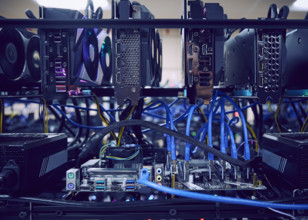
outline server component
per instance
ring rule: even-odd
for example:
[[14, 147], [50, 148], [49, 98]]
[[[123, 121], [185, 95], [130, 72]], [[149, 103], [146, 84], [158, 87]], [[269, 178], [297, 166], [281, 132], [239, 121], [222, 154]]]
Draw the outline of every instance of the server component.
[[[282, 93], [282, 74], [284, 73], [286, 66], [286, 55], [287, 53], [285, 44], [286, 38], [286, 34], [285, 30], [249, 29], [243, 29], [237, 36], [226, 41], [224, 50], [225, 66], [225, 70], [223, 80], [223, 86], [230, 88], [235, 89], [235, 94], [239, 94], [247, 96], [254, 95], [258, 97], [261, 103], [265, 103], [268, 99], [277, 104]], [[269, 9], [267, 20], [282, 20], [287, 18], [288, 14], [288, 7], [285, 6], [281, 8], [279, 14], [277, 12], [277, 7], [274, 3]]]
[[268, 177], [273, 177], [272, 180], [278, 186], [284, 186], [290, 189], [308, 189], [308, 163], [307, 159], [308, 155], [308, 133], [267, 133], [263, 135], [262, 144], [262, 160], [268, 173], [269, 173]]
[[[41, 68], [42, 84], [41, 84], [43, 96], [48, 100], [52, 100], [54, 98], [62, 99], [68, 96], [68, 92], [70, 89], [71, 81], [71, 77], [74, 73], [78, 73], [83, 61], [83, 57], [82, 36], [81, 38], [82, 30], [78, 29], [40, 29], [39, 31], [41, 39], [41, 50], [44, 55], [41, 60]], [[83, 15], [78, 11], [63, 9], [47, 8], [43, 7], [41, 10], [42, 19], [82, 19]]]
[[[187, 95], [191, 103], [195, 103], [198, 98], [202, 98], [205, 104], [209, 104], [213, 93], [213, 85], [217, 85], [223, 68], [223, 30], [213, 29], [185, 29], [184, 33], [185, 49], [185, 84], [187, 88]], [[203, 5], [203, 1], [188, 1], [190, 8], [188, 15], [189, 19], [224, 19], [223, 8], [217, 3], [207, 3]]]
[[285, 30], [260, 30], [259, 28], [257, 36], [257, 61], [256, 59], [257, 66], [256, 77], [257, 95], [261, 103], [265, 103], [269, 98], [274, 103], [278, 103], [282, 93], [282, 74], [284, 73], [286, 65], [286, 51], [285, 42], [286, 34]]
[[7, 28], [3, 28], [0, 32], [0, 39], [1, 43], [0, 48], [0, 81], [1, 91], [16, 91], [20, 90], [20, 87], [39, 87], [40, 78], [40, 50], [39, 37], [33, 33], [30, 32], [25, 29]]
[[[139, 29], [117, 29], [113, 31], [113, 59], [112, 57], [113, 62], [112, 66], [114, 74], [113, 79], [113, 83], [115, 87], [115, 94], [117, 101], [120, 105], [124, 103], [125, 100], [130, 100], [133, 105], [137, 105], [139, 100], [141, 87], [154, 85], [160, 82], [161, 75], [160, 77], [161, 69], [157, 66], [161, 64], [161, 60], [159, 64], [158, 60], [161, 59], [161, 53], [159, 47], [161, 42], [157, 40], [155, 45], [155, 29], [145, 28], [141, 28]], [[117, 3], [115, 10], [117, 18], [126, 20], [131, 19], [142, 19], [149, 20], [155, 18], [145, 6], [136, 2], [132, 3], [127, 0], [122, 0]], [[160, 36], [156, 36], [157, 39]]]
[[[44, 29], [40, 30], [42, 51], [45, 55], [42, 61], [42, 77], [43, 75], [42, 88], [43, 94], [47, 100], [54, 98], [65, 98], [68, 94], [70, 90], [74, 90], [76, 86], [81, 87], [95, 87], [110, 84], [111, 72], [109, 63], [106, 59], [110, 56], [111, 48], [110, 40], [106, 32], [100, 29], [88, 28], [73, 29]], [[41, 18], [46, 19], [102, 19], [102, 9], [99, 7], [95, 12], [92, 4], [90, 17], [86, 17], [78, 11], [65, 9], [51, 8], [41, 8]]]
[[67, 160], [67, 137], [63, 134], [44, 134], [18, 133], [5, 133], [0, 135], [0, 167], [1, 171], [0, 176], [0, 191], [3, 193], [17, 193], [30, 194], [39, 189], [45, 188], [58, 177], [63, 177], [65, 174]]
[[[115, 168], [103, 168], [99, 159], [92, 159], [81, 165], [81, 176], [78, 175], [80, 169], [73, 168], [67, 171], [67, 183], [66, 190], [70, 191], [87, 192], [116, 192], [135, 191], [137, 188], [136, 182], [137, 184], [138, 174], [139, 168]], [[76, 178], [81, 178], [79, 183], [79, 179], [77, 180]], [[70, 174], [72, 178], [68, 178]]]

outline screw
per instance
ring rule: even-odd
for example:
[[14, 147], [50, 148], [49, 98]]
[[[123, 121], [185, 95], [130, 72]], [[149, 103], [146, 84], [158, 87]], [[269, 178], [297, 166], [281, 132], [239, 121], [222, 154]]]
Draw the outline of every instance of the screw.
[[21, 218], [23, 218], [27, 217], [27, 212], [25, 211], [21, 211], [19, 214], [20, 219]]
[[56, 213], [57, 216], [62, 216], [63, 215], [63, 211], [59, 210], [57, 210]]
[[178, 212], [174, 209], [170, 209], [169, 212], [169, 213], [171, 216], [175, 216], [177, 213]]

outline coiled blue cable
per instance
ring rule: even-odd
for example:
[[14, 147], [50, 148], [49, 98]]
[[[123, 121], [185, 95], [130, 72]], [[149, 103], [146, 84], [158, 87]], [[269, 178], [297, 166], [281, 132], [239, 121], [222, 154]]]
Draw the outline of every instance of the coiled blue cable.
[[[224, 121], [224, 125], [227, 130], [228, 133], [225, 134], [227, 134], [226, 137], [230, 136], [231, 146], [231, 156], [236, 159], [238, 158], [236, 145], [234, 137], [232, 130], [229, 125], [225, 122]], [[203, 142], [206, 136], [208, 129], [208, 122], [207, 121], [201, 128], [197, 134], [195, 138], [196, 139], [201, 135], [200, 139], [198, 140], [201, 142]], [[213, 119], [213, 121], [221, 122], [221, 120], [219, 119]], [[193, 153], [196, 153], [198, 148], [197, 146], [193, 151]], [[228, 138], [226, 138], [226, 143], [228, 142]], [[202, 129], [203, 130], [203, 134], [202, 131]], [[201, 134], [202, 133], [202, 136]]]
[[58, 113], [59, 111], [69, 122], [77, 127], [79, 127], [89, 129], [94, 129], [97, 130], [106, 128], [103, 126], [88, 126], [77, 123], [71, 120], [57, 105], [52, 105], [57, 109]]
[[[186, 127], [186, 135], [189, 136], [190, 136], [190, 130], [192, 117], [194, 112], [197, 107], [197, 105], [194, 105], [191, 107], [190, 108], [187, 120]], [[185, 147], [185, 161], [189, 161], [190, 160], [190, 156], [191, 144], [190, 144], [186, 142]]]
[[225, 106], [224, 98], [221, 98], [221, 125], [220, 137], [221, 141], [220, 149], [222, 153], [226, 153], [225, 142], [225, 135], [224, 137], [225, 132], [224, 127], [225, 129], [224, 121], [225, 123], [224, 119], [225, 117], [225, 113], [224, 104]]
[[222, 96], [228, 100], [228, 101], [232, 103], [232, 104], [237, 110], [241, 118], [243, 126], [244, 138], [245, 142], [244, 147], [244, 159], [246, 160], [250, 160], [250, 153], [248, 139], [248, 134], [247, 130], [246, 121], [241, 109], [234, 101], [233, 99], [232, 99], [224, 93], [223, 92], [217, 91], [217, 93], [221, 96]]
[[[214, 111], [214, 108], [217, 96], [217, 93], [214, 89], [214, 92], [211, 105], [208, 119], [208, 134], [209, 146], [212, 147], [213, 147], [212, 138], [212, 123]], [[213, 161], [214, 157], [212, 153], [208, 153], [208, 159]]]

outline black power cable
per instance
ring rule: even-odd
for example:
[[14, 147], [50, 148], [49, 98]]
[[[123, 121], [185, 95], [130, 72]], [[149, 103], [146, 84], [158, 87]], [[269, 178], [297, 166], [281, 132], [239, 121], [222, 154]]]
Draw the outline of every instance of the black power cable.
[[[142, 114], [143, 110], [144, 103], [144, 99], [143, 98], [139, 100], [134, 112], [132, 116], [132, 119], [141, 119]], [[143, 137], [142, 133], [141, 128], [140, 126], [133, 126], [132, 129], [134, 133], [135, 134], [139, 144], [143, 144], [144, 140], [143, 142]]]
[[[123, 126], [140, 126], [152, 129], [153, 130], [173, 136], [179, 140], [187, 142], [204, 150], [207, 152], [211, 153], [220, 158], [234, 165], [246, 167], [251, 165], [254, 159], [248, 161], [244, 161], [236, 159], [217, 150], [205, 144], [198, 141], [191, 137], [187, 136], [183, 134], [169, 129], [158, 125], [151, 122], [140, 120], [126, 120], [124, 121], [116, 122], [102, 130], [97, 132], [89, 141], [91, 142], [92, 139], [101, 140], [106, 135], [112, 131], [119, 128]], [[77, 160], [77, 164], [80, 165], [80, 161], [85, 160], [91, 152], [95, 151], [99, 145], [91, 144], [87, 144], [83, 149], [79, 155]]]
[[[59, 121], [63, 120], [61, 118], [56, 111], [53, 106], [48, 105], [48, 109], [52, 112], [58, 121]], [[63, 124], [64, 128], [66, 128], [69, 132], [70, 134], [71, 132], [72, 136], [75, 136], [75, 134], [70, 127], [67, 127], [69, 126], [65, 123]]]
[[[62, 118], [59, 126], [58, 129], [57, 133], [61, 133], [63, 129], [65, 122], [65, 117], [66, 116], [62, 115]], [[65, 111], [65, 107], [63, 106], [61, 106], [61, 109], [64, 113]]]

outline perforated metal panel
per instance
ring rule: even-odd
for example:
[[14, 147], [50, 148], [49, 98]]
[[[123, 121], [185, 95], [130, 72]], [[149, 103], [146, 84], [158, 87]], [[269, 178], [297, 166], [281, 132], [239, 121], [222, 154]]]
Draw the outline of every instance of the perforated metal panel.
[[14, 147], [12, 146], [8, 147], [4, 146], [0, 146], [0, 168], [3, 168], [10, 159], [14, 158], [15, 162], [20, 165], [22, 165], [26, 162], [24, 161], [25, 155], [24, 150], [22, 147], [18, 146]]
[[125, 35], [121, 35], [121, 52], [120, 56], [122, 69], [121, 68], [122, 80], [122, 84], [127, 87], [138, 86], [139, 86], [140, 82], [140, 36], [138, 32], [137, 33], [132, 31], [127, 31]]
[[114, 47], [113, 45], [115, 56], [115, 71], [114, 78], [115, 92], [116, 98], [119, 104], [123, 104], [126, 99], [131, 100], [132, 104], [137, 105], [139, 100], [141, 83], [140, 74], [140, 34], [139, 30], [125, 29], [115, 30], [114, 41]]
[[285, 31], [267, 32], [259, 31], [258, 35], [257, 66], [257, 84], [258, 96], [263, 104], [267, 100], [265, 99], [271, 98], [273, 102], [278, 102], [282, 89], [281, 83], [281, 79], [282, 73], [284, 69], [285, 52]]

